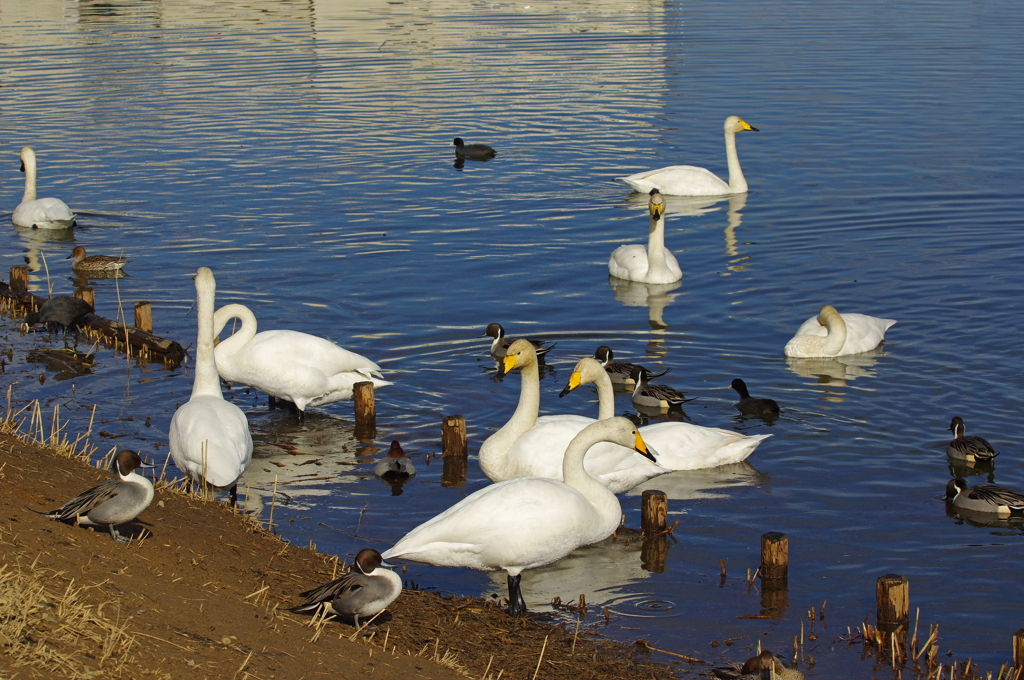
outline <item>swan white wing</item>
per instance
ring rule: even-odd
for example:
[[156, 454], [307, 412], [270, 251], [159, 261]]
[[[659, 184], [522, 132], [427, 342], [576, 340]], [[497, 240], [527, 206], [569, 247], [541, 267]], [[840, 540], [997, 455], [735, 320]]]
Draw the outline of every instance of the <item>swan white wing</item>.
[[638, 192], [647, 193], [656, 188], [661, 194], [685, 196], [714, 196], [734, 193], [726, 182], [705, 168], [687, 165], [675, 165], [647, 171], [615, 179], [626, 184]]
[[552, 562], [572, 552], [576, 547], [600, 540], [612, 532], [612, 525], [602, 537], [605, 526], [595, 518], [593, 506], [583, 495], [560, 482], [539, 478], [521, 478], [490, 485], [469, 496], [439, 515], [412, 530], [393, 547], [382, 554], [384, 558], [401, 557], [440, 566], [466, 567], [485, 570], [501, 568], [513, 573]]
[[22, 227], [55, 228], [66, 228], [74, 225], [76, 216], [64, 202], [57, 198], [47, 197], [23, 202], [19, 204], [12, 215], [12, 221], [14, 225]]
[[664, 253], [665, 263], [669, 274], [663, 277], [666, 280], [649, 280], [648, 272], [649, 268], [648, 252], [646, 246], [639, 244], [630, 244], [620, 246], [613, 251], [610, 257], [608, 267], [610, 275], [621, 279], [656, 284], [672, 283], [681, 279], [683, 274], [676, 258], [672, 252], [666, 249]]
[[657, 451], [656, 457], [660, 466], [673, 470], [691, 470], [709, 468], [743, 461], [755, 450], [760, 443], [772, 435], [759, 435], [749, 436], [723, 429], [704, 427], [688, 423], [676, 422], [665, 422], [641, 427], [639, 431], [645, 442]]
[[169, 434], [170, 455], [179, 469], [193, 479], [200, 480], [204, 478], [204, 462], [203, 447], [206, 442], [205, 479], [209, 484], [219, 487], [228, 487], [234, 484], [246, 469], [251, 461], [253, 447], [248, 422], [243, 412], [236, 406], [217, 396], [195, 396], [177, 410], [172, 418]]
[[[878, 346], [884, 339], [885, 333], [897, 320], [874, 317], [858, 313], [839, 313], [847, 327], [847, 334], [845, 342], [840, 350], [835, 356], [861, 353], [869, 351]], [[797, 330], [790, 342], [804, 335], [823, 337], [828, 336], [828, 329], [820, 324], [816, 315], [805, 321]], [[792, 356], [801, 356], [799, 353]]]

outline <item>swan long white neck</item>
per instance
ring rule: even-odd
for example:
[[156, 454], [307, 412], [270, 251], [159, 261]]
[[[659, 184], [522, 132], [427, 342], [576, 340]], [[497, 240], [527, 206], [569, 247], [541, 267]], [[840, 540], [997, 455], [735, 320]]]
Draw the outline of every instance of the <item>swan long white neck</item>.
[[26, 147], [22, 149], [20, 157], [24, 168], [25, 176], [25, 187], [22, 199], [23, 202], [36, 200], [37, 196], [36, 185], [37, 175], [35, 154], [31, 148]]
[[658, 218], [652, 213], [650, 219], [649, 237], [647, 249], [648, 272], [646, 278], [657, 280], [667, 280], [672, 277], [666, 262], [664, 238], [664, 228], [665, 216], [663, 211]]
[[230, 320], [236, 318], [240, 320], [242, 324], [240, 329], [224, 340], [220, 342], [215, 351], [220, 356], [233, 356], [255, 337], [258, 328], [257, 321], [252, 311], [246, 306], [239, 304], [229, 304], [218, 309], [214, 315], [213, 322], [213, 333], [214, 337], [218, 336]]
[[209, 268], [201, 267], [197, 272], [195, 279], [197, 294], [197, 333], [195, 373], [192, 397], [203, 396], [213, 396], [222, 397], [218, 373], [215, 362], [213, 338], [214, 314], [216, 283], [212, 272]]
[[729, 189], [735, 193], [744, 193], [748, 191], [748, 185], [743, 174], [738, 157], [735, 138], [736, 132], [730, 129], [726, 129], [725, 136], [726, 151], [729, 175]]
[[525, 350], [518, 361], [521, 374], [521, 387], [519, 403], [514, 413], [505, 425], [492, 435], [481, 445], [478, 455], [478, 459], [481, 469], [488, 478], [501, 480], [508, 478], [508, 464], [506, 455], [516, 440], [535, 425], [539, 414], [540, 393], [539, 372], [535, 353], [530, 356], [523, 356], [531, 353]]
[[590, 383], [595, 385], [598, 394], [599, 408], [598, 420], [605, 420], [615, 416], [614, 395], [614, 387], [607, 372], [596, 359], [588, 357], [579, 361], [576, 368], [580, 371], [581, 384]]
[[800, 335], [792, 341], [798, 342], [800, 351], [803, 353], [797, 356], [817, 357], [838, 355], [845, 343], [847, 336], [847, 326], [845, 321], [837, 310], [830, 305], [826, 305], [821, 310], [818, 317], [819, 323], [827, 328], [828, 332], [826, 336], [806, 335]]
[[608, 434], [619, 422], [618, 418], [609, 420], [602, 420], [584, 429], [569, 444], [564, 455], [562, 469], [564, 483], [580, 492], [588, 499], [602, 519], [602, 524], [609, 523], [613, 531], [621, 517], [621, 507], [617, 498], [611, 491], [587, 472], [584, 467], [584, 457], [588, 450], [597, 443], [608, 440]]

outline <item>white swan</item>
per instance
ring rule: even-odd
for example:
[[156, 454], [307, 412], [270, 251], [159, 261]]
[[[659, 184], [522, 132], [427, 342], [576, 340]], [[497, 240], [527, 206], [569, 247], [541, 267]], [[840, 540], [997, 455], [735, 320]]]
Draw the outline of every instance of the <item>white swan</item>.
[[726, 149], [730, 181], [726, 182], [705, 168], [686, 165], [669, 166], [654, 170], [646, 171], [615, 179], [629, 185], [634, 191], [645, 193], [656, 188], [664, 194], [683, 196], [717, 196], [744, 193], [748, 191], [748, 186], [742, 171], [736, 150], [735, 133], [742, 131], [758, 131], [737, 116], [729, 116], [725, 121], [724, 126]]
[[199, 267], [195, 279], [197, 294], [197, 336], [193, 388], [190, 400], [176, 410], [172, 418], [169, 435], [170, 455], [176, 466], [191, 479], [220, 488], [230, 488], [232, 503], [236, 501], [236, 483], [251, 462], [253, 445], [246, 415], [237, 406], [223, 399], [214, 354], [214, 314], [216, 283], [212, 271], [205, 267]]
[[522, 571], [551, 563], [566, 556], [578, 547], [602, 540], [614, 532], [621, 520], [621, 507], [615, 495], [585, 471], [583, 461], [588, 449], [600, 441], [613, 441], [648, 455], [646, 446], [633, 424], [625, 418], [613, 418], [591, 424], [576, 436], [565, 453], [562, 474], [564, 481], [536, 477], [512, 479], [480, 489], [444, 512], [413, 529], [392, 548], [383, 553], [384, 559], [401, 558], [441, 566], [465, 567], [489, 571], [503, 568], [508, 574], [509, 613], [514, 616], [525, 616], [526, 608], [519, 586]]
[[664, 224], [665, 212], [664, 199], [657, 189], [651, 189], [649, 204], [650, 224], [648, 245], [635, 244], [623, 245], [615, 249], [611, 255], [608, 266], [610, 275], [617, 278], [652, 284], [668, 284], [682, 279], [683, 274], [673, 253], [664, 247]]
[[[674, 421], [658, 423], [641, 427], [639, 431], [650, 447], [659, 466], [671, 470], [693, 470], [711, 468], [743, 461], [771, 434], [749, 436], [723, 429], [704, 427], [685, 422]], [[583, 384], [592, 383], [597, 388], [601, 418], [614, 412], [614, 389], [610, 378], [597, 360], [588, 357], [577, 363], [576, 368], [563, 394]], [[591, 450], [587, 457], [602, 453], [611, 445], [601, 444]]]
[[[498, 482], [524, 477], [540, 477], [562, 480], [564, 455], [571, 440], [585, 428], [596, 421], [592, 418], [570, 414], [538, 417], [540, 396], [539, 374], [535, 349], [528, 340], [520, 339], [511, 344], [502, 365], [506, 373], [518, 367], [521, 374], [521, 393], [518, 407], [508, 422], [481, 445], [478, 456], [481, 469], [491, 481]], [[587, 454], [583, 463], [587, 472], [614, 493], [625, 491], [648, 479], [670, 471], [635, 454], [632, 450], [614, 446], [598, 445]], [[614, 404], [602, 409], [600, 420], [614, 416]]]
[[25, 187], [22, 201], [16, 208], [12, 216], [12, 221], [15, 226], [32, 228], [61, 229], [75, 226], [76, 216], [64, 202], [59, 199], [50, 197], [36, 199], [36, 157], [32, 147], [24, 146], [20, 152], [21, 169], [25, 174]]
[[859, 353], [872, 350], [883, 341], [886, 330], [896, 323], [896, 320], [880, 318], [854, 313], [840, 314], [832, 305], [824, 305], [818, 315], [807, 320], [798, 328], [795, 335], [785, 346], [784, 351], [785, 356], [801, 358], [830, 357]]
[[355, 382], [372, 381], [375, 388], [393, 384], [382, 379], [379, 367], [375, 362], [318, 336], [290, 330], [273, 330], [257, 333], [257, 321], [251, 310], [241, 304], [230, 304], [219, 308], [214, 316], [213, 331], [217, 336], [231, 318], [238, 318], [242, 323], [241, 328], [218, 345], [214, 352], [218, 371], [224, 380], [244, 384], [276, 398], [285, 399], [293, 403], [302, 415], [308, 406], [316, 406], [352, 398]]

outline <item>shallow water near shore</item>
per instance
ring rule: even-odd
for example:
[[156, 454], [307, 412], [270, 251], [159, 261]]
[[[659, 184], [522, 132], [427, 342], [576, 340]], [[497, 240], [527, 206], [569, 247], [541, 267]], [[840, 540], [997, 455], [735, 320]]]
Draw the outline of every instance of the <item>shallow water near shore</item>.
[[[29, 261], [35, 292], [71, 293], [67, 256], [74, 245], [131, 259], [126, 279], [93, 281], [100, 315], [116, 317], [118, 302], [151, 301], [157, 333], [191, 345], [195, 334], [193, 273], [208, 265], [218, 277], [218, 304], [240, 302], [253, 309], [263, 329], [288, 328], [321, 335], [378, 361], [394, 385], [377, 391], [378, 436], [371, 444], [355, 440], [350, 402], [312, 410], [304, 425], [240, 385], [225, 394], [249, 414], [258, 455], [244, 481], [267, 514], [275, 481], [274, 520], [288, 540], [345, 556], [374, 540], [383, 546], [486, 483], [473, 458], [462, 490], [440, 485], [439, 424], [444, 415], [466, 415], [472, 451], [510, 416], [519, 395], [519, 376], [495, 380], [482, 332], [488, 323], [557, 342], [542, 380], [542, 412], [596, 414], [596, 395], [588, 389], [557, 398], [576, 360], [606, 343], [624, 360], [673, 370], [661, 380], [695, 396], [685, 415], [698, 424], [772, 435], [742, 467], [666, 476], [646, 485], [670, 493], [670, 521], [680, 520], [664, 574], [642, 569], [636, 542], [593, 546], [523, 578], [525, 596], [534, 609], [556, 596], [610, 609], [604, 634], [702, 658], [743, 658], [758, 639], [775, 652], [789, 649], [809, 609], [829, 602], [807, 650], [817, 661], [811, 677], [869, 677], [872, 667], [836, 640], [872, 613], [876, 577], [895, 572], [910, 578], [912, 611], [941, 628], [942, 648], [991, 670], [1008, 660], [1024, 599], [1016, 581], [1024, 537], [1019, 521], [983, 526], [948, 516], [941, 496], [952, 471], [944, 454], [950, 418], [957, 414], [1001, 451], [993, 471], [958, 471], [1024, 491], [1015, 309], [1024, 283], [1020, 146], [1020, 14], [994, 2], [925, 2], [910, 11], [886, 4], [734, 3], [692, 7], [673, 3], [213, 2], [0, 2], [0, 38], [6, 56], [0, 161], [0, 207], [9, 213], [22, 197], [17, 151], [28, 143], [39, 155], [39, 196], [59, 196], [81, 216], [73, 235], [16, 230], [4, 214], [3, 269]], [[3, 374], [17, 406], [39, 399], [75, 433], [87, 430], [96, 404], [92, 444], [136, 448], [162, 465], [171, 415], [192, 389], [190, 368], [137, 367], [104, 349], [90, 375], [61, 377], [32, 351], [61, 343], [40, 333], [21, 338], [11, 319], [3, 319], [5, 345], [14, 349]], [[761, 130], [737, 136], [750, 194], [723, 200], [670, 198], [665, 240], [685, 271], [680, 286], [667, 290], [608, 281], [608, 253], [647, 234], [646, 201], [611, 179], [646, 168], [687, 162], [726, 174], [721, 124], [732, 113]], [[796, 327], [824, 305], [898, 320], [879, 351], [835, 361], [786, 360], [781, 349]], [[765, 531], [784, 531], [790, 539], [789, 607], [780, 619], [759, 619], [760, 595], [745, 584]], [[504, 576], [409, 564], [406, 577], [419, 585], [462, 594], [505, 593]], [[419, 470], [399, 494], [372, 474], [391, 439], [399, 439]], [[737, 416], [731, 378], [782, 404], [782, 416], [770, 424]], [[497, 147], [497, 159], [454, 167], [454, 136]], [[639, 490], [620, 496], [629, 527], [638, 527]], [[627, 396], [618, 396], [616, 412], [633, 411]], [[738, 637], [732, 649], [709, 644]]]

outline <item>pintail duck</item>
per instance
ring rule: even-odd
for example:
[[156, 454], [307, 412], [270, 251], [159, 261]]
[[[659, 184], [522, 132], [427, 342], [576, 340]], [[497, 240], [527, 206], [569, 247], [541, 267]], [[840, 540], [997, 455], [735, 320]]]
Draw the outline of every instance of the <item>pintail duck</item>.
[[970, 487], [964, 479], [956, 478], [948, 482], [946, 490], [946, 500], [951, 503], [954, 507], [970, 511], [1008, 516], [1012, 513], [1024, 511], [1024, 496], [1012, 490], [1000, 486], [989, 484], [981, 484]]
[[[613, 384], [620, 384], [628, 386], [636, 384], [631, 376], [633, 371], [638, 365], [626, 362], [614, 362], [614, 354], [610, 347], [602, 345], [598, 347], [595, 352], [594, 357], [603, 367], [608, 374]], [[655, 378], [660, 377], [668, 373], [671, 369], [670, 367], [659, 373], [649, 373], [649, 378]]]
[[680, 406], [684, 403], [693, 400], [685, 397], [683, 393], [671, 387], [664, 385], [654, 385], [647, 383], [650, 376], [649, 371], [641, 366], [636, 366], [630, 374], [635, 383], [632, 399], [634, 405], [652, 408], [660, 408], [665, 409]]
[[749, 415], [768, 415], [777, 414], [781, 411], [778, 405], [774, 400], [767, 398], [755, 398], [750, 396], [744, 380], [737, 378], [732, 380], [730, 387], [739, 393], [740, 399], [736, 406], [741, 413]]
[[518, 617], [526, 616], [527, 608], [520, 589], [521, 574], [524, 570], [549, 564], [566, 556], [579, 547], [600, 541], [611, 535], [620, 524], [622, 511], [618, 498], [606, 487], [587, 473], [584, 467], [584, 456], [593, 445], [606, 440], [632, 448], [654, 460], [637, 430], [628, 419], [619, 417], [595, 422], [584, 429], [572, 440], [563, 458], [563, 481], [537, 477], [517, 478], [484, 487], [411, 531], [383, 554], [384, 559], [399, 558], [440, 566], [461, 567], [489, 571], [504, 569], [508, 575], [509, 614]]
[[972, 462], [984, 462], [993, 460], [998, 454], [990, 443], [980, 436], [965, 436], [965, 422], [958, 416], [952, 419], [949, 429], [954, 434], [954, 438], [949, 443], [947, 447], [947, 455], [952, 458]]
[[128, 261], [123, 259], [121, 256], [116, 257], [107, 255], [87, 255], [86, 249], [82, 246], [76, 246], [71, 253], [66, 259], [70, 259], [75, 258], [71, 269], [77, 273], [86, 272], [114, 272], [120, 270]]
[[322, 605], [338, 616], [353, 619], [356, 627], [360, 626], [360, 618], [374, 617], [401, 595], [402, 583], [399, 575], [387, 568], [380, 553], [376, 549], [365, 548], [358, 553], [349, 573], [328, 583], [300, 594], [306, 601], [291, 610], [298, 613], [316, 611]]
[[106, 481], [80, 494], [56, 510], [45, 515], [50, 518], [66, 521], [73, 520], [80, 524], [95, 525], [107, 525], [112, 538], [122, 544], [130, 541], [117, 531], [116, 526], [132, 521], [149, 506], [154, 497], [154, 489], [150, 480], [136, 473], [137, 468], [150, 468], [154, 465], [144, 464], [136, 451], [122, 449], [115, 457], [116, 477]]
[[36, 158], [34, 150], [26, 145], [20, 152], [21, 169], [25, 174], [25, 186], [22, 201], [16, 208], [12, 215], [12, 223], [18, 227], [46, 229], [63, 229], [75, 226], [77, 217], [64, 202], [59, 199], [50, 197], [36, 199]]
[[805, 676], [799, 669], [787, 667], [768, 650], [764, 650], [756, 656], [750, 658], [741, 666], [737, 663], [733, 669], [714, 669], [713, 673], [716, 677], [726, 680], [760, 680], [765, 677], [774, 680], [804, 680]]
[[[500, 360], [506, 357], [508, 348], [516, 338], [506, 337], [504, 328], [498, 323], [492, 323], [487, 326], [484, 334], [478, 337], [491, 336], [493, 339], [490, 350], [491, 356], [496, 359]], [[527, 339], [534, 347], [538, 358], [541, 360], [557, 343], [544, 347], [547, 341]]]

